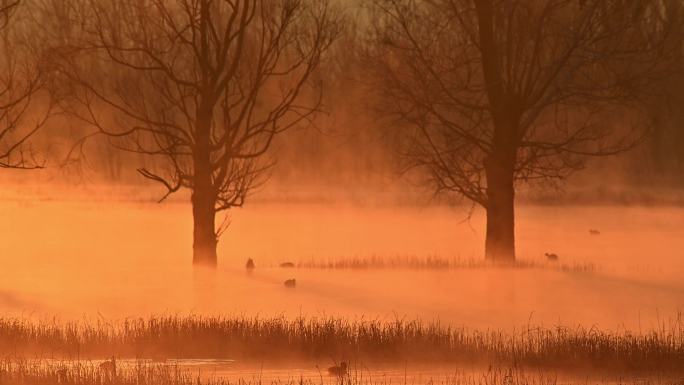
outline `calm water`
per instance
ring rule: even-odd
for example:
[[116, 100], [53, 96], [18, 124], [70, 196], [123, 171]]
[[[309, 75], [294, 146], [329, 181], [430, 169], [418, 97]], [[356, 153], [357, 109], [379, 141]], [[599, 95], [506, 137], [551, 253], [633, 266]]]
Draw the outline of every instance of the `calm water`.
[[[400, 367], [378, 366], [367, 366], [362, 363], [351, 363], [348, 380], [356, 384], [379, 384], [384, 385], [419, 384], [472, 385], [506, 383], [523, 383], [540, 385], [587, 384], [681, 384], [681, 378], [660, 374], [643, 375], [632, 373], [605, 374], [588, 372], [580, 373], [563, 372], [539, 369], [517, 369], [492, 367], [486, 368], [450, 366], [413, 366], [408, 363]], [[167, 366], [171, 369], [205, 379], [226, 379], [232, 382], [246, 384], [340, 384], [339, 378], [327, 374], [327, 366], [333, 364], [313, 363], [293, 363], [276, 365], [266, 363], [256, 366], [244, 365], [238, 361], [224, 360], [169, 360], [164, 363], [155, 363], [148, 361], [119, 359], [117, 363], [117, 370], [135, 370], [135, 366]], [[102, 361], [95, 360], [77, 362], [73, 361], [41, 360], [33, 363], [61, 366], [81, 365], [95, 369]], [[507, 381], [500, 377], [515, 376]], [[498, 381], [492, 380], [497, 375]]]
[[[339, 257], [394, 257], [398, 256], [480, 258], [484, 241], [483, 213], [475, 212], [471, 221], [464, 221], [465, 210], [442, 208], [324, 206], [311, 204], [256, 204], [232, 213], [232, 224], [220, 242], [218, 271], [208, 275], [196, 273], [191, 266], [191, 229], [190, 206], [179, 204], [146, 205], [111, 203], [65, 203], [49, 202], [27, 203], [0, 202], [0, 232], [4, 236], [0, 246], [0, 309], [6, 314], [37, 317], [57, 315], [62, 319], [100, 318], [115, 320], [130, 316], [166, 313], [236, 313], [242, 315], [322, 315], [392, 319], [397, 317], [434, 319], [460, 326], [510, 328], [533, 323], [596, 326], [600, 328], [642, 330], [656, 327], [675, 317], [684, 306], [684, 209], [663, 207], [522, 207], [518, 208], [517, 243], [519, 258], [544, 263], [544, 252], [558, 253], [561, 263], [593, 263], [599, 268], [591, 274], [561, 272], [550, 269], [469, 269], [449, 271], [375, 270], [308, 270], [271, 267], [285, 261], [316, 261]], [[243, 266], [248, 256], [255, 259], [258, 269], [248, 275]], [[297, 289], [285, 289], [283, 280], [296, 277]], [[599, 229], [601, 235], [590, 235], [588, 229]]]

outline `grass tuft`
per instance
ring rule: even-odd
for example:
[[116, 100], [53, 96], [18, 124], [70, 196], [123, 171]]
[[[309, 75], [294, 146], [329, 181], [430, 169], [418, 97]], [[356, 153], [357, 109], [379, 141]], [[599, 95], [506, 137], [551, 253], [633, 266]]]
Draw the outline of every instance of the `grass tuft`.
[[436, 256], [421, 257], [413, 256], [395, 256], [391, 257], [369, 256], [363, 257], [345, 257], [331, 258], [326, 260], [316, 259], [300, 261], [294, 265], [299, 268], [314, 269], [352, 269], [359, 270], [382, 269], [440, 270], [490, 269], [495, 268], [518, 269], [545, 269], [564, 272], [585, 273], [594, 273], [600, 270], [594, 263], [580, 263], [574, 262], [570, 263], [560, 262], [537, 261], [520, 259], [512, 262], [495, 262], [479, 259], [448, 258]]

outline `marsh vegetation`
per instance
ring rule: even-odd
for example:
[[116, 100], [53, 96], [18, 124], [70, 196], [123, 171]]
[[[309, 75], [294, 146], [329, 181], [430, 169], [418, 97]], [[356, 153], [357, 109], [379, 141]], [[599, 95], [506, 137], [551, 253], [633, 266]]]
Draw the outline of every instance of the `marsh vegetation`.
[[338, 318], [268, 318], [189, 316], [163, 316], [146, 319], [131, 319], [116, 323], [79, 323], [35, 322], [17, 319], [0, 319], [0, 354], [26, 357], [98, 359], [114, 356], [123, 358], [204, 359], [227, 359], [251, 362], [327, 361], [329, 357], [339, 357], [366, 363], [456, 364], [485, 366], [491, 364], [527, 367], [584, 370], [598, 368], [602, 370], [619, 372], [626, 371], [681, 372], [684, 358], [684, 320], [680, 317], [657, 330], [638, 334], [580, 327], [572, 328], [561, 327], [547, 328], [529, 325], [524, 329], [510, 332], [459, 328], [433, 323], [397, 319], [393, 321], [367, 320], [352, 321]]
[[0, 0], [0, 315], [0, 385], [204, 385], [428, 384], [433, 385], [682, 384], [684, 373], [684, 208], [684, 113], [684, 2], [677, 0]]

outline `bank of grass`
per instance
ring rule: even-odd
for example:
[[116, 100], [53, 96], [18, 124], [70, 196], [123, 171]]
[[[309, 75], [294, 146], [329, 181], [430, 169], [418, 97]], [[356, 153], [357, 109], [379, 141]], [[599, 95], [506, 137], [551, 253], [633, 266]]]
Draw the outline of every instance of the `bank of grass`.
[[187, 316], [160, 316], [144, 319], [130, 319], [120, 322], [89, 322], [65, 323], [0, 317], [0, 356], [84, 359], [116, 356], [122, 358], [197, 358], [234, 359], [257, 362], [299, 359], [327, 361], [331, 358], [377, 363], [458, 363], [480, 365], [512, 365], [528, 367], [571, 369], [596, 368], [612, 371], [663, 371], [684, 373], [684, 322], [680, 316], [657, 330], [638, 334], [581, 327], [571, 328], [558, 327], [554, 328], [528, 327], [512, 332], [456, 328], [433, 322], [410, 321], [352, 320], [337, 318], [266, 318]]
[[510, 262], [493, 262], [481, 259], [462, 259], [457, 257], [451, 258], [436, 256], [419, 257], [415, 256], [397, 256], [387, 257], [374, 256], [352, 257], [340, 257], [324, 259], [301, 260], [293, 265], [298, 268], [315, 269], [354, 269], [358, 270], [375, 269], [400, 269], [423, 270], [451, 270], [474, 269], [490, 269], [494, 268], [505, 269], [547, 269], [565, 272], [586, 273], [592, 273], [600, 271], [599, 267], [592, 263], [566, 262], [559, 261], [533, 260], [520, 259]]

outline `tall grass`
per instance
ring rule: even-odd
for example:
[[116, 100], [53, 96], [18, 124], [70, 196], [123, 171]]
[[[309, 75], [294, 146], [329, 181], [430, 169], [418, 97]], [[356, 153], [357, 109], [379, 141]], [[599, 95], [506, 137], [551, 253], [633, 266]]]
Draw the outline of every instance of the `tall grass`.
[[38, 322], [24, 319], [0, 318], [0, 355], [13, 356], [80, 358], [128, 357], [203, 358], [254, 360], [329, 359], [357, 359], [369, 362], [427, 362], [500, 363], [539, 367], [630, 369], [641, 370], [672, 370], [684, 372], [684, 322], [680, 316], [666, 327], [641, 334], [582, 328], [527, 328], [511, 332], [495, 330], [473, 330], [417, 321], [348, 320], [337, 318], [268, 318], [181, 316], [161, 316], [144, 319], [130, 319], [117, 323], [91, 322], [61, 323], [53, 320]]
[[299, 268], [318, 269], [400, 269], [423, 270], [451, 270], [505, 268], [524, 269], [547, 269], [565, 272], [588, 273], [596, 273], [599, 269], [594, 263], [562, 262], [551, 262], [519, 259], [513, 262], [496, 263], [480, 259], [474, 259], [448, 258], [437, 256], [420, 257], [414, 256], [402, 256], [398, 255], [390, 257], [371, 256], [357, 257], [340, 257], [323, 260], [319, 259], [301, 260], [294, 265]]
[[57, 364], [37, 361], [11, 360], [6, 359], [0, 362], [0, 384], [7, 385], [55, 385], [59, 384], [72, 385], [140, 385], [148, 384], [169, 385], [193, 385], [198, 384], [190, 374], [182, 371], [177, 367], [170, 367], [158, 365], [154, 366], [141, 364], [129, 370], [119, 370], [115, 373], [101, 371], [98, 366], [88, 362], [65, 362]]

